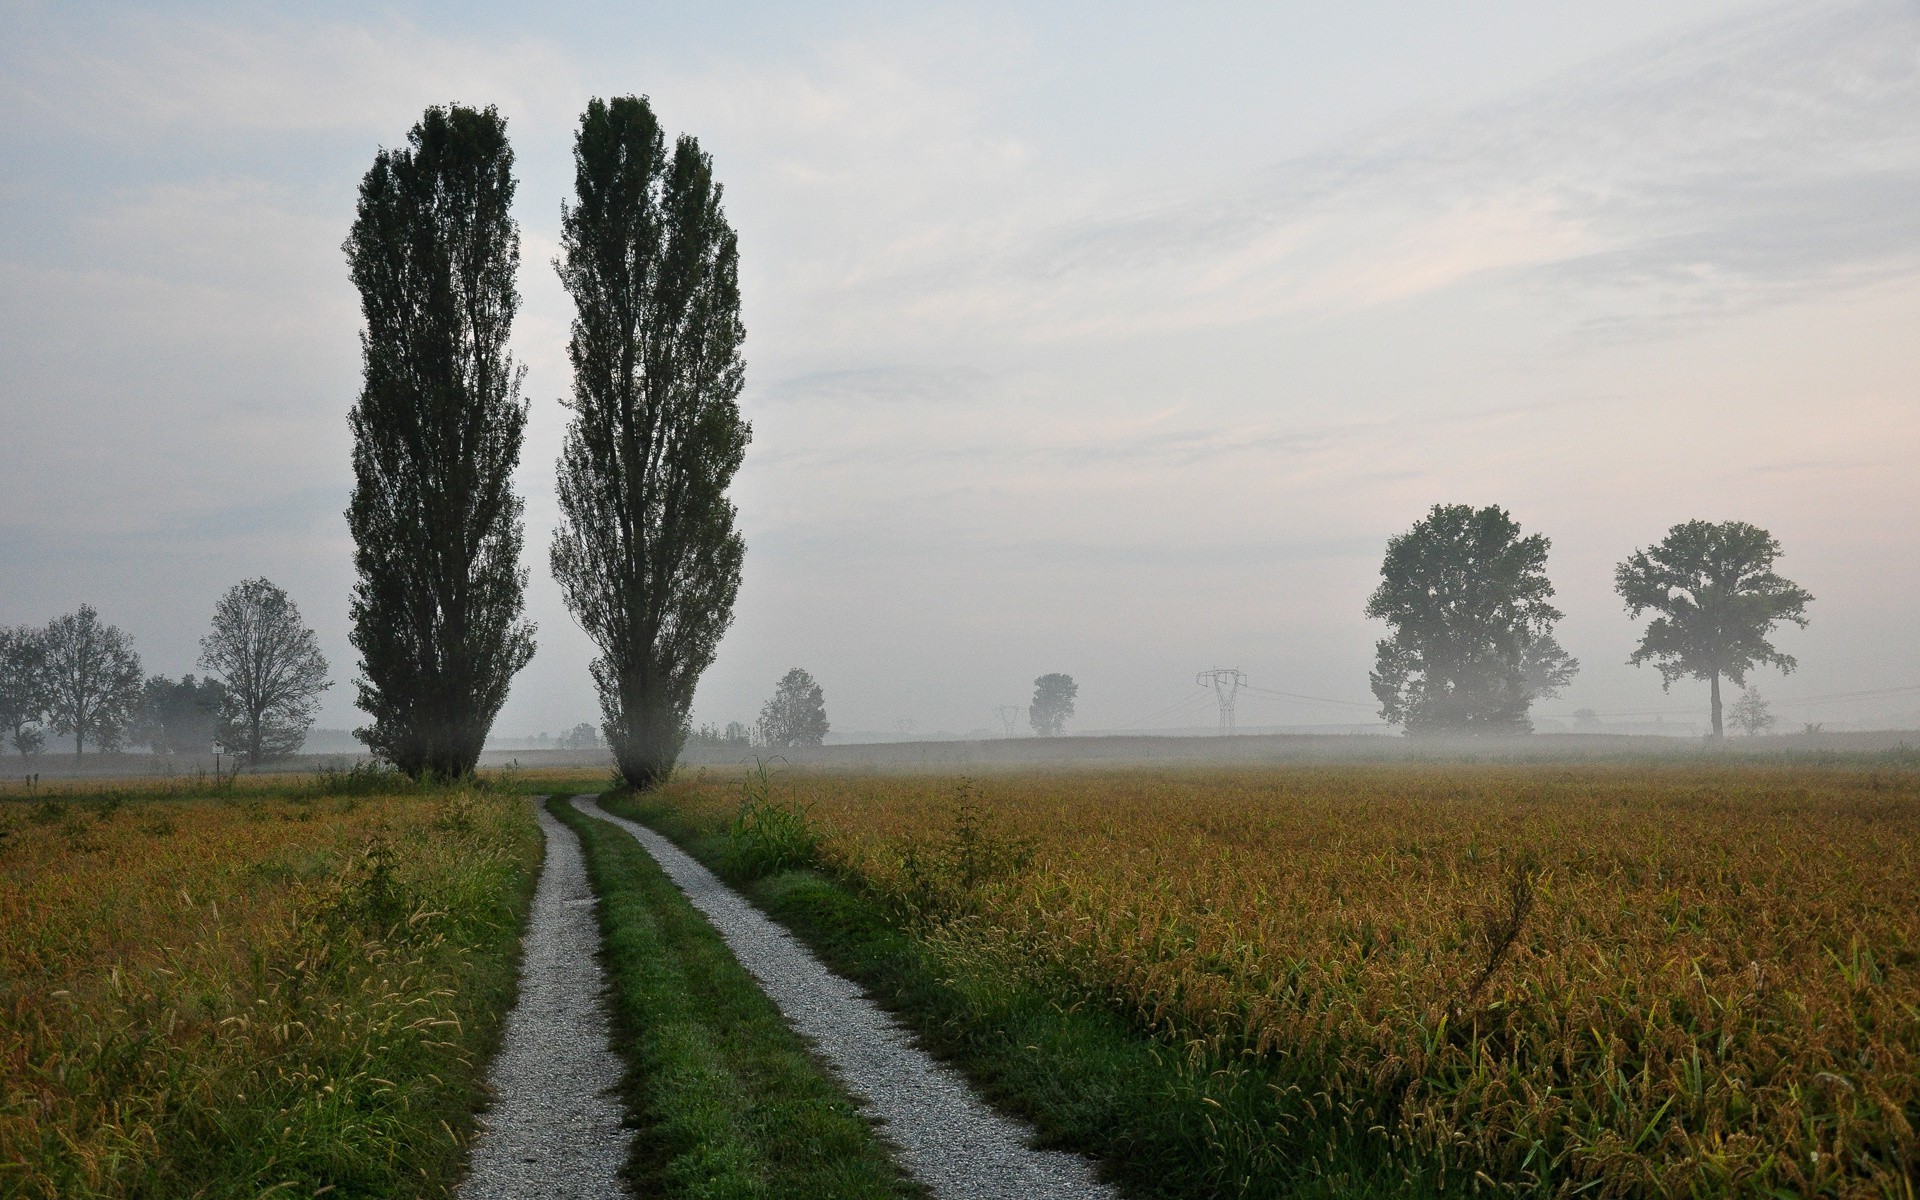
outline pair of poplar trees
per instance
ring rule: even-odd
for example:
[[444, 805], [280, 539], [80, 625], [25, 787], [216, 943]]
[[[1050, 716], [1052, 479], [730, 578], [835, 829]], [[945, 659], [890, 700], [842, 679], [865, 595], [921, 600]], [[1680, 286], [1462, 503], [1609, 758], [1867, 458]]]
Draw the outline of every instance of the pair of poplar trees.
[[[516, 186], [505, 120], [496, 109], [429, 107], [402, 148], [381, 150], [361, 183], [356, 219], [344, 248], [363, 304], [363, 388], [350, 416], [355, 484], [348, 515], [358, 577], [351, 601], [352, 641], [362, 658], [357, 700], [373, 721], [358, 734], [376, 754], [414, 776], [455, 777], [471, 772], [514, 676], [533, 656], [535, 627], [524, 618], [523, 501], [513, 488], [529, 407], [522, 394], [525, 371], [507, 348], [518, 304], [519, 232], [510, 212]], [[568, 604], [600, 651], [592, 667], [608, 739], [623, 778], [643, 788], [669, 773], [683, 743], [693, 691], [731, 619], [745, 550], [727, 492], [752, 433], [736, 402], [744, 379], [736, 245], [709, 158], [688, 135], [670, 145], [645, 97], [591, 101], [574, 140], [576, 198], [563, 206], [559, 274], [576, 307], [568, 348], [574, 378], [558, 487], [561, 516], [550, 563]]]

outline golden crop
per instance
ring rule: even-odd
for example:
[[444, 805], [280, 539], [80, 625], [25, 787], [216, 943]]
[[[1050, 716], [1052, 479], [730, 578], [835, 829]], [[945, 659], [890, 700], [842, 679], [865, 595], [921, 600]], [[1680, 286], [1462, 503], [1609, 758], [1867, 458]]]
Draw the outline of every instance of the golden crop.
[[451, 1181], [461, 1150], [453, 1127], [470, 1107], [476, 1038], [483, 1049], [502, 996], [462, 994], [476, 952], [502, 962], [507, 988], [519, 893], [540, 851], [524, 798], [467, 794], [287, 799], [237, 789], [222, 798], [81, 802], [54, 797], [0, 803], [0, 1195], [48, 1196], [310, 1193], [324, 1180], [373, 1186], [402, 1170], [420, 1191]]
[[[778, 789], [825, 826], [824, 864], [892, 901], [944, 954], [976, 956], [1113, 1009], [1188, 1054], [1196, 1069], [1253, 1069], [1286, 1095], [1286, 1113], [1260, 1150], [1272, 1162], [1308, 1162], [1329, 1149], [1289, 1136], [1289, 1127], [1338, 1130], [1382, 1156], [1483, 1186], [1565, 1195], [1815, 1194], [1911, 1196], [1920, 1157], [1920, 776], [1913, 771], [1771, 766], [1400, 765], [988, 776], [981, 778], [787, 776]], [[703, 776], [676, 785], [676, 799], [715, 824], [739, 803], [736, 785]]]

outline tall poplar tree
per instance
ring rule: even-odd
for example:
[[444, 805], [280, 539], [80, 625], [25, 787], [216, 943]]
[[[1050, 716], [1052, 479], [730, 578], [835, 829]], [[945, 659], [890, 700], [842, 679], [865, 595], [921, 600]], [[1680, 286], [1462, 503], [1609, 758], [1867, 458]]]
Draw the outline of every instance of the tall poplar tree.
[[735, 235], [722, 211], [722, 190], [695, 138], [682, 135], [668, 154], [663, 132], [645, 97], [590, 102], [575, 139], [576, 202], [563, 208], [560, 278], [577, 305], [568, 352], [574, 369], [573, 414], [558, 472], [562, 521], [552, 545], [551, 563], [570, 608], [601, 650], [592, 667], [608, 739], [622, 777], [637, 788], [655, 784], [670, 772], [685, 738], [694, 689], [731, 620], [745, 549], [725, 490], [740, 465], [752, 431], [736, 405], [744, 374]]
[[526, 572], [520, 567], [522, 502], [510, 485], [520, 455], [527, 408], [519, 393], [524, 372], [506, 349], [517, 305], [518, 229], [509, 213], [515, 187], [505, 121], [495, 109], [429, 107], [402, 149], [380, 150], [361, 184], [356, 220], [344, 248], [363, 304], [363, 388], [350, 416], [356, 482], [347, 518], [356, 543], [351, 640], [362, 656], [357, 700], [374, 722], [357, 734], [374, 752], [414, 776], [453, 777], [471, 772], [512, 679], [534, 653], [533, 627], [522, 618]]

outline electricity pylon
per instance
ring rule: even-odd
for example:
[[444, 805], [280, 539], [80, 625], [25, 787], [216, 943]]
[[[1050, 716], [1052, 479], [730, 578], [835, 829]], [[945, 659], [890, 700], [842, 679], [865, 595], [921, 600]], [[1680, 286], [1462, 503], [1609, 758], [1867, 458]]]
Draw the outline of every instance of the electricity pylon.
[[1246, 676], [1238, 669], [1215, 669], [1199, 672], [1196, 677], [1196, 682], [1199, 686], [1212, 688], [1217, 698], [1219, 709], [1219, 731], [1221, 736], [1232, 736], [1235, 731], [1235, 701], [1239, 690], [1246, 686]]
[[1016, 725], [1022, 710], [1019, 705], [1002, 705], [997, 708], [997, 713], [1003, 724], [1006, 736], [1010, 738], [1016, 736]]

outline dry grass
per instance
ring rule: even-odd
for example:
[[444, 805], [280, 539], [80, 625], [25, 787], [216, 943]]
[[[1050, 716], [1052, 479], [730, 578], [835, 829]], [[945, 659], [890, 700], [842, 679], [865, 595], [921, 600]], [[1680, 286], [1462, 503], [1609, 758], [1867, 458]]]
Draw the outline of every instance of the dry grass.
[[[1331, 1170], [1356, 1151], [1430, 1183], [1563, 1195], [1912, 1195], [1920, 1152], [1920, 774], [1911, 770], [1760, 766], [1428, 766], [1406, 765], [1003, 776], [980, 780], [789, 775], [778, 789], [826, 828], [822, 864], [877, 894], [952, 961], [985, 962], [1118, 1012], [1204, 1069], [1248, 1069], [1281, 1094], [1281, 1118], [1233, 1153], [1278, 1172]], [[706, 828], [719, 828], [740, 806], [738, 778], [683, 777], [671, 797]]]
[[513, 950], [540, 846], [524, 797], [466, 792], [379, 797], [327, 796], [244, 782], [213, 798], [184, 798], [181, 782], [101, 790], [83, 785], [0, 806], [0, 1195], [149, 1196], [445, 1194], [459, 1168], [479, 1067], [511, 990]]

